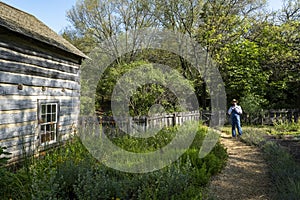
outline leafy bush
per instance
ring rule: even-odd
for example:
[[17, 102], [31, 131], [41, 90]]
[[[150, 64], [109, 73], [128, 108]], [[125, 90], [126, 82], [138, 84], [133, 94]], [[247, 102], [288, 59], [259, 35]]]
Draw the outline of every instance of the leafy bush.
[[242, 140], [246, 143], [250, 145], [254, 145], [262, 147], [265, 143], [266, 142], [264, 138], [267, 134], [266, 135], [266, 130], [261, 128], [256, 128], [247, 127], [243, 128], [243, 135]]

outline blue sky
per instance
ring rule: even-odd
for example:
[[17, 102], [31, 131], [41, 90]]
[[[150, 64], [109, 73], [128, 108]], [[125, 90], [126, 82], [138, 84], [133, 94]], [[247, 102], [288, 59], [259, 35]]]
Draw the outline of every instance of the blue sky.
[[66, 20], [66, 12], [70, 9], [71, 9], [73, 5], [75, 5], [77, 0], [0, 0], [3, 2], [14, 7], [31, 14], [33, 15], [53, 30], [58, 33], [63, 30], [63, 28], [71, 24]]
[[[66, 12], [70, 9], [75, 5], [77, 0], [0, 0], [3, 2], [7, 4], [17, 8], [33, 15], [43, 22], [53, 30], [59, 33], [66, 27], [71, 24], [67, 21], [66, 14]], [[272, 9], [276, 9], [280, 8], [281, 2], [281, 0], [269, 0], [269, 4]]]

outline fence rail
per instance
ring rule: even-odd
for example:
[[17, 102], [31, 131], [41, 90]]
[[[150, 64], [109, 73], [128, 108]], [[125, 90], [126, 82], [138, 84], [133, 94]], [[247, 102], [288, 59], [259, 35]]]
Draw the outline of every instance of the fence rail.
[[149, 116], [132, 117], [131, 119], [119, 118], [114, 117], [110, 116], [99, 116], [99, 122], [102, 126], [102, 128], [104, 132], [113, 131], [115, 132], [118, 127], [122, 127], [122, 130], [126, 130], [126, 132], [142, 131], [146, 131], [152, 128], [156, 128], [169, 127], [177, 125], [181, 125], [185, 122], [190, 121], [198, 121], [202, 120], [202, 116], [201, 112], [197, 111], [193, 111], [189, 112], [180, 112], [169, 114], [166, 113]]
[[261, 112], [254, 115], [251, 115], [246, 113], [242, 115], [242, 121], [248, 124], [255, 124], [268, 125], [272, 125], [275, 123], [273, 122], [283, 121], [294, 122], [298, 122], [300, 114], [300, 110], [298, 109], [282, 109], [274, 110], [276, 109], [271, 109], [269, 110], [262, 110]]
[[[129, 119], [122, 118], [116, 119], [114, 117], [110, 116], [99, 115], [97, 119], [92, 119], [86, 118], [81, 121], [81, 125], [85, 124], [85, 126], [90, 123], [100, 123], [102, 126], [102, 130], [105, 134], [110, 135], [119, 135], [119, 133], [131, 133], [143, 131], [145, 132], [150, 129], [155, 128], [169, 127], [177, 125], [181, 125], [187, 121], [202, 121], [203, 123], [212, 125], [212, 126], [225, 124], [224, 123], [223, 119], [225, 119], [226, 114], [225, 112], [218, 112], [212, 113], [209, 111], [193, 111], [189, 112], [180, 112], [169, 114], [166, 113], [149, 116], [133, 117]], [[275, 121], [279, 121], [279, 120], [292, 122], [298, 122], [300, 114], [300, 109], [283, 109], [279, 110], [265, 110], [258, 113], [254, 115], [250, 115], [245, 112], [241, 117], [243, 124], [254, 124], [269, 125], [273, 125]], [[225, 120], [225, 123], [229, 123], [231, 118], [227, 117], [227, 121]], [[211, 124], [212, 121], [215, 124]]]

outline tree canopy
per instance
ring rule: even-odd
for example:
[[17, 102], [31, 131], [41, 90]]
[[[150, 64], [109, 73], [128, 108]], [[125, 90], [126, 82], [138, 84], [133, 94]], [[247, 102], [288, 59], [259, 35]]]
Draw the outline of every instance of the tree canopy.
[[[237, 98], [242, 101], [257, 104], [249, 108], [249, 112], [254, 112], [263, 108], [300, 108], [300, 80], [299, 73], [300, 67], [299, 38], [300, 24], [300, 0], [284, 0], [282, 8], [276, 11], [267, 10], [267, 2], [259, 0], [237, 0], [233, 1], [219, 0], [106, 0], [78, 0], [76, 5], [66, 14], [72, 26], [65, 29], [63, 36], [84, 52], [88, 53], [101, 42], [123, 32], [126, 40], [126, 33], [149, 27], [172, 30], [186, 34], [197, 41], [207, 51], [207, 55], [215, 61], [225, 83], [228, 102], [233, 98]], [[193, 84], [194, 89], [198, 96], [202, 109], [208, 109], [207, 101], [209, 97], [206, 85], [201, 74], [192, 68], [188, 62], [183, 58], [168, 52], [150, 49], [142, 50], [137, 47], [134, 51], [116, 61], [99, 84], [98, 90], [99, 104], [103, 104], [108, 98], [115, 83], [113, 79], [121, 76], [124, 71], [140, 62], [156, 62], [165, 64], [177, 70]], [[135, 94], [132, 100], [140, 103], [155, 102], [152, 98], [160, 96], [163, 89], [157, 86], [144, 86], [139, 89], [140, 94]], [[104, 49], [103, 53], [109, 51], [117, 54], [116, 49]], [[173, 95], [166, 95], [164, 101], [169, 99]], [[138, 114], [142, 111], [137, 109], [134, 114]], [[169, 110], [176, 110], [175, 107], [171, 108], [167, 106]], [[128, 41], [138, 45], [137, 41]], [[148, 87], [152, 88], [151, 93]]]

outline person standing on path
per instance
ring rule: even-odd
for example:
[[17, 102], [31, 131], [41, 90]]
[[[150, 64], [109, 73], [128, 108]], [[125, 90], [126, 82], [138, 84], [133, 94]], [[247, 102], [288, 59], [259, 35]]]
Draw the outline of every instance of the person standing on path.
[[236, 127], [238, 131], [238, 133], [239, 137], [240, 136], [242, 135], [242, 131], [240, 119], [240, 115], [242, 114], [242, 110], [241, 106], [237, 105], [238, 101], [235, 99], [233, 99], [231, 103], [232, 103], [232, 106], [229, 108], [228, 113], [231, 117], [232, 131], [232, 137], [236, 137]]

